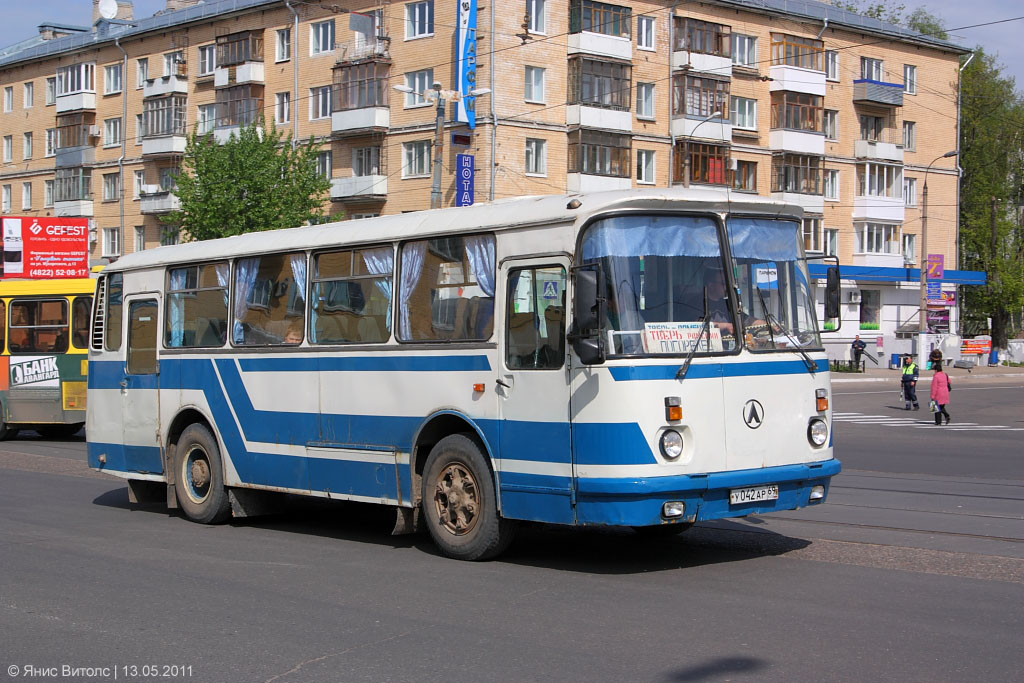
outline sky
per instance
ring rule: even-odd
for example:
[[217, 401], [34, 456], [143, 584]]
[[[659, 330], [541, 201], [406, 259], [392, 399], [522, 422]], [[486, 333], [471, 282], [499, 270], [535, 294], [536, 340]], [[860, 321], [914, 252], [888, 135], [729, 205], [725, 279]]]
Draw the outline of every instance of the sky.
[[[1004, 74], [1015, 78], [1018, 91], [1024, 91], [1024, 19], [1007, 23], [971, 28], [960, 28], [1024, 15], [1024, 0], [898, 0], [907, 6], [908, 13], [918, 6], [923, 6], [944, 20], [952, 41], [969, 48], [981, 45], [989, 52], [997, 55]], [[5, 28], [0, 36], [0, 48], [36, 35], [38, 25], [47, 21], [57, 21], [85, 26], [91, 23], [92, 0], [46, 0], [42, 2], [23, 2], [19, 0], [0, 0]], [[147, 17], [166, 6], [164, 0], [134, 0], [135, 17]]]

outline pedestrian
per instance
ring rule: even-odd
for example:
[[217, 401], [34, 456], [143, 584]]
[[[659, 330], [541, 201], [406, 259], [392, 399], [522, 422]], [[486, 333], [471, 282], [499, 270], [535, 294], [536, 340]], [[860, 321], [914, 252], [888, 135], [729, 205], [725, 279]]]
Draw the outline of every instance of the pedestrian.
[[919, 410], [920, 408], [916, 392], [916, 385], [919, 375], [918, 367], [911, 354], [904, 354], [901, 378], [901, 386], [903, 393], [905, 404], [905, 410], [911, 410], [912, 405], [914, 410]]
[[935, 348], [930, 352], [929, 357], [929, 361], [931, 368], [935, 369], [942, 366], [943, 355], [941, 349]]
[[935, 371], [932, 381], [930, 392], [930, 396], [933, 407], [935, 422], [936, 427], [942, 424], [942, 417], [944, 417], [947, 425], [950, 423], [950, 416], [946, 409], [949, 399], [951, 388], [951, 382], [947, 373], [946, 374], [943, 370], [940, 362], [932, 366]]
[[859, 335], [855, 335], [855, 339], [851, 344], [851, 352], [855, 367], [859, 370], [861, 366], [861, 358], [867, 344], [862, 340], [861, 340]]

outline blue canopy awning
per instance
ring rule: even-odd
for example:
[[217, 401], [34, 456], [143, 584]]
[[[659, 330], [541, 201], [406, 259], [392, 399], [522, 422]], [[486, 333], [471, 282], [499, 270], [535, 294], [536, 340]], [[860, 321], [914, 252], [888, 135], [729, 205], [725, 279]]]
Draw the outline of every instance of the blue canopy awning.
[[[845, 265], [840, 264], [841, 278], [851, 280], [869, 282], [920, 282], [920, 268], [901, 268]], [[941, 281], [945, 283], [965, 285], [985, 285], [987, 281], [987, 273], [983, 271], [953, 270], [946, 269]], [[809, 263], [809, 273], [812, 278], [822, 279], [826, 277], [827, 263]]]

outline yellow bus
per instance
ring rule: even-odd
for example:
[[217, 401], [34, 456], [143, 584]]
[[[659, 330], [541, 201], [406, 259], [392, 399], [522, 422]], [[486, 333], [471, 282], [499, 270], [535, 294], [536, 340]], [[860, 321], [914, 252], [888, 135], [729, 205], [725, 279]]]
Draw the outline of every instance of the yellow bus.
[[71, 436], [80, 430], [86, 419], [87, 362], [91, 309], [96, 279], [88, 278], [49, 280], [0, 280], [0, 317], [3, 321], [0, 362], [0, 440], [12, 437], [21, 429], [32, 429], [48, 439]]

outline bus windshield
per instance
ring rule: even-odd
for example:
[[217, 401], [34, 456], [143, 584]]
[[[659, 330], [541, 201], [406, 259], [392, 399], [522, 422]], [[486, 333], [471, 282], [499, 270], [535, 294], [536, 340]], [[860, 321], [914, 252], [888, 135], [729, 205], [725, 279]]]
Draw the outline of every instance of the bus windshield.
[[738, 290], [747, 345], [756, 350], [777, 350], [821, 347], [807, 265], [800, 247], [802, 237], [799, 222], [790, 220], [738, 217], [731, 217], [727, 223], [736, 286]]

